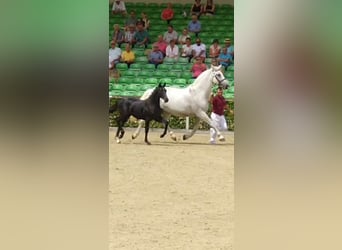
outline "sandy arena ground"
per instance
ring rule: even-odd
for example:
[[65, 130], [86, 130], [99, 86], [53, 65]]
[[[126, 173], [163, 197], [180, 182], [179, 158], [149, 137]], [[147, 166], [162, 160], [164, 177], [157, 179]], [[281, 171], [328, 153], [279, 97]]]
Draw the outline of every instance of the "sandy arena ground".
[[[160, 130], [152, 130], [149, 134], [149, 139], [152, 145], [148, 146], [143, 142], [144, 136], [143, 132], [135, 141], [131, 139], [132, 130], [127, 129], [121, 144], [115, 142], [115, 135], [116, 129], [109, 129], [109, 189], [110, 220], [109, 227], [110, 249], [119, 249], [174, 250], [179, 249], [200, 250], [204, 249], [211, 250], [233, 250], [234, 174], [234, 134], [229, 132], [224, 133], [226, 141], [212, 145], [208, 144], [209, 132], [199, 132], [187, 141], [173, 142], [169, 136], [159, 139]], [[175, 131], [178, 137], [182, 136], [182, 131]]]

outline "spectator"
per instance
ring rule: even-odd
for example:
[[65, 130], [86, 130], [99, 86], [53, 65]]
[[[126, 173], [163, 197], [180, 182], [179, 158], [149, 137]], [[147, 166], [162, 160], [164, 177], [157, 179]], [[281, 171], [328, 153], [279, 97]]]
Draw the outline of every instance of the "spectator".
[[153, 49], [150, 53], [148, 57], [148, 62], [155, 65], [155, 67], [156, 69], [158, 65], [163, 63], [163, 61], [164, 57], [162, 53], [159, 49], [157, 45], [153, 45]]
[[193, 76], [193, 78], [197, 78], [200, 74], [206, 70], [207, 68], [206, 64], [203, 63], [201, 59], [201, 58], [198, 57], [192, 67], [190, 71], [192, 72]]
[[172, 5], [173, 4], [169, 3], [167, 4], [167, 8], [164, 9], [161, 14], [161, 19], [167, 21], [167, 24], [171, 24], [170, 23], [174, 16], [174, 10], [172, 9]]
[[167, 55], [166, 54], [166, 48], [168, 45], [163, 38], [163, 36], [162, 35], [158, 35], [157, 42], [156, 42], [152, 45], [156, 45], [158, 48], [161, 53], [162, 51], [163, 56]]
[[196, 15], [192, 15], [192, 21], [189, 22], [188, 27], [189, 32], [194, 33], [198, 38], [198, 35], [201, 30], [201, 24], [199, 20], [198, 22], [198, 17]]
[[164, 39], [166, 43], [170, 43], [171, 40], [176, 40], [177, 42], [178, 34], [175, 30], [174, 30], [172, 25], [168, 25], [168, 31], [165, 32], [163, 38]]
[[179, 53], [179, 49], [177, 45], [175, 44], [175, 40], [171, 40], [169, 45], [167, 46], [166, 51], [166, 57], [171, 58], [178, 59]]
[[193, 56], [192, 51], [193, 51], [191, 43], [191, 38], [190, 37], [186, 38], [186, 44], [183, 45], [181, 51], [181, 57], [184, 57], [190, 59], [188, 60], [190, 64], [190, 62]]
[[134, 46], [143, 47], [146, 49], [149, 41], [149, 37], [148, 32], [144, 29], [143, 24], [142, 22], [138, 22], [137, 25], [137, 30], [133, 38], [133, 42]]
[[128, 29], [125, 33], [125, 37], [124, 39], [125, 43], [128, 43], [132, 45], [133, 43], [133, 39], [136, 32], [136, 29], [134, 24], [130, 24], [132, 25], [129, 25]]
[[221, 49], [221, 47], [220, 47], [218, 39], [214, 39], [213, 42], [213, 43], [209, 48], [209, 57], [212, 58], [217, 58], [219, 56]]
[[135, 53], [131, 50], [131, 46], [130, 44], [126, 44], [126, 48], [125, 51], [122, 52], [121, 57], [121, 62], [125, 63], [128, 65], [128, 69], [133, 62], [134, 64], [135, 58]]
[[143, 13], [142, 11], [141, 16], [142, 17], [141, 20], [143, 23], [144, 29], [148, 31], [150, 26], [150, 20], [149, 20], [147, 15], [144, 11]]
[[234, 59], [234, 47], [235, 46], [231, 45], [231, 41], [228, 37], [226, 40], [225, 38], [225, 46], [223, 46], [227, 48], [227, 52], [232, 56], [232, 59]]
[[188, 29], [186, 28], [184, 28], [181, 35], [179, 35], [178, 40], [178, 44], [184, 45], [185, 43], [186, 45], [186, 38], [190, 38], [190, 36], [188, 32]]
[[117, 44], [119, 48], [121, 48], [121, 44], [125, 42], [124, 39], [125, 33], [121, 30], [119, 25], [118, 24], [114, 24], [113, 27], [114, 31], [112, 36], [112, 40], [116, 41]]
[[135, 11], [131, 11], [130, 14], [130, 15], [125, 21], [125, 25], [126, 29], [131, 25], [137, 26], [136, 25], [138, 20], [137, 19]]
[[195, 2], [192, 6], [190, 10], [190, 14], [192, 15], [196, 15], [198, 18], [198, 20], [203, 11], [203, 5], [201, 4], [201, 0], [195, 0]]
[[[226, 101], [223, 96], [223, 91], [221, 87], [220, 86], [217, 90], [217, 95], [211, 94], [210, 100], [209, 101], [212, 105], [212, 109], [211, 118], [219, 130], [227, 130], [227, 123], [224, 114], [224, 110], [229, 110], [229, 108]], [[215, 130], [216, 129], [210, 128], [210, 143], [215, 145], [215, 141], [217, 134]]]
[[196, 43], [192, 45], [192, 48], [193, 58], [198, 59], [196, 58], [200, 58], [204, 63], [206, 56], [206, 48], [205, 44], [201, 43], [201, 39], [200, 38], [196, 38]]
[[210, 15], [214, 15], [215, 11], [215, 3], [214, 5], [213, 0], [207, 0], [207, 3], [205, 4], [203, 12], [207, 15], [212, 16]]
[[122, 1], [118, 0], [120, 1], [115, 1], [113, 2], [112, 11], [113, 15], [118, 14], [126, 15], [127, 14], [125, 5], [124, 1]]
[[225, 69], [226, 71], [227, 69], [227, 67], [231, 64], [232, 58], [231, 54], [227, 52], [229, 51], [228, 50], [225, 46], [224, 48], [223, 46], [222, 51], [219, 55], [218, 59], [217, 59], [219, 64], [221, 64]]
[[111, 41], [111, 48], [109, 50], [109, 69], [111, 69], [115, 68], [115, 65], [120, 62], [121, 54], [121, 49], [117, 47], [116, 48], [116, 43], [115, 41]]

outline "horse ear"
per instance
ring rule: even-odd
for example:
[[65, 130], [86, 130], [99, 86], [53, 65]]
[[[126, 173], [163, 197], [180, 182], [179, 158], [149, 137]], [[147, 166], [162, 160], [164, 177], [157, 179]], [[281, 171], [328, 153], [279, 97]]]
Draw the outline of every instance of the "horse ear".
[[159, 83], [158, 87], [162, 87], [161, 83]]
[[166, 86], [166, 82], [165, 82], [162, 87], [165, 87]]

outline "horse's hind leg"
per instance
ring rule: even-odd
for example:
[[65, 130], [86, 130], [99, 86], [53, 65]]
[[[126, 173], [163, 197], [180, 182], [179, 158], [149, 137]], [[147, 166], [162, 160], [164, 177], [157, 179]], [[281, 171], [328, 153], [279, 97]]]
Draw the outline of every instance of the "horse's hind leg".
[[187, 134], [184, 134], [183, 136], [183, 140], [186, 140], [190, 138], [194, 135], [198, 128], [200, 123], [200, 119], [197, 118], [195, 122], [194, 126], [191, 132]]
[[208, 124], [215, 130], [216, 130], [217, 136], [219, 137], [219, 141], [225, 141], [225, 138], [224, 137], [219, 130], [216, 125], [214, 121], [208, 117], [208, 116], [204, 111], [199, 114], [198, 113], [198, 117], [204, 121]]

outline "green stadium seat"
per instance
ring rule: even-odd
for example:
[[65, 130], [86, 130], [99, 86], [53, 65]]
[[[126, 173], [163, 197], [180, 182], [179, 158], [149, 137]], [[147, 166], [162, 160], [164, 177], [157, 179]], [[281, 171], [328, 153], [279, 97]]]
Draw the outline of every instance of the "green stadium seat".
[[157, 86], [157, 85], [159, 82], [160, 81], [156, 78], [148, 78], [146, 79], [145, 79], [144, 83], [147, 84], [148, 84], [152, 85]]
[[145, 69], [141, 70], [137, 75], [137, 78], [147, 78], [151, 77], [151, 71], [147, 70], [143, 70]]
[[180, 65], [188, 64], [188, 58], [180, 57], [178, 60], [177, 64], [182, 64]]
[[119, 72], [126, 71], [128, 70], [128, 67], [126, 63], [117, 63], [119, 64], [115, 64], [117, 65], [115, 66], [117, 70], [121, 71]]
[[183, 65], [177, 63], [172, 66], [172, 71], [177, 72], [182, 72], [183, 70]]
[[135, 58], [137, 59], [135, 60], [137, 63], [146, 64], [148, 63], [148, 60], [146, 56], [140, 56]]
[[187, 82], [189, 86], [191, 84], [196, 80], [193, 78], [190, 79], [189, 78]]
[[165, 73], [161, 71], [155, 70], [157, 71], [154, 71], [152, 76], [155, 78], [159, 78], [158, 79], [165, 77]]
[[150, 71], [151, 73], [151, 71], [155, 71], [155, 65], [153, 64], [148, 64], [150, 63], [142, 65], [142, 70], [146, 71]]
[[174, 78], [172, 79], [177, 78], [179, 77], [179, 72], [175, 72], [171, 70], [166, 72], [165, 71], [165, 76], [169, 78]]
[[123, 76], [119, 78], [118, 83], [121, 84], [130, 84], [132, 82], [132, 78], [128, 78]]
[[176, 78], [178, 79], [174, 79], [173, 82], [174, 85], [181, 86], [183, 87], [187, 85], [187, 80], [182, 78]]
[[172, 85], [173, 83], [173, 79], [169, 78], [161, 78], [159, 81], [159, 82], [167, 85], [168, 86]]
[[129, 78], [135, 78], [137, 73], [136, 71], [131, 71], [133, 70], [129, 69], [128, 70], [123, 72], [122, 75], [123, 76]]
[[157, 70], [162, 71], [170, 71], [172, 69], [172, 65], [164, 64], [160, 64], [159, 66], [158, 64]]
[[165, 57], [163, 63], [166, 64], [171, 64], [171, 65], [175, 63], [175, 59], [167, 57]]
[[192, 73], [188, 71], [183, 71], [180, 76], [181, 77], [185, 79], [192, 79]]
[[135, 71], [141, 71], [143, 65], [139, 63], [134, 63], [130, 65], [130, 70]]

